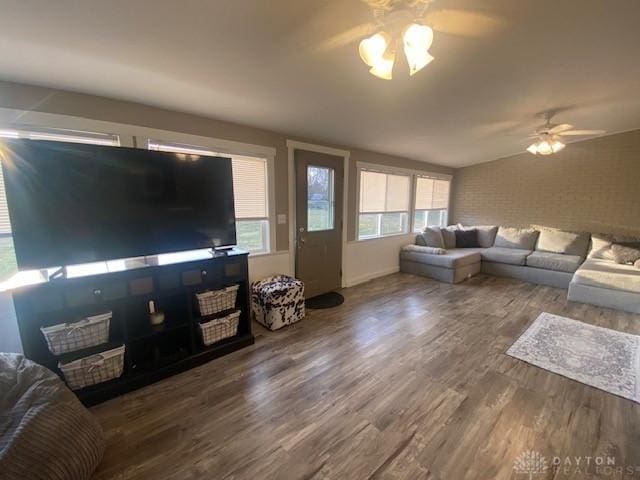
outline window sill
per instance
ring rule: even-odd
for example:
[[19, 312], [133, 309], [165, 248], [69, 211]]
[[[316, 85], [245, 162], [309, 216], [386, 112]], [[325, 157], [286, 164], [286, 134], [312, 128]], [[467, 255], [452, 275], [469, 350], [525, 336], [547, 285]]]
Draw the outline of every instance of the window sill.
[[262, 257], [276, 256], [280, 255], [289, 254], [289, 253], [288, 249], [284, 251], [279, 251], [257, 252], [249, 252], [249, 258]]
[[373, 241], [378, 240], [382, 240], [391, 238], [395, 238], [405, 236], [412, 236], [415, 234], [411, 232], [404, 232], [406, 233], [401, 233], [389, 235], [373, 237], [369, 238], [358, 239], [347, 242], [348, 243], [357, 243]]

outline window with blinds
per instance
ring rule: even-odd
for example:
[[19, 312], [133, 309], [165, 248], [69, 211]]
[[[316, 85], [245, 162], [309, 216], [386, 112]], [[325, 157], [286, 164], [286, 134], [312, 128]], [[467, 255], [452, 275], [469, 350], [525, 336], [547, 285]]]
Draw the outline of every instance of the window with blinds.
[[196, 146], [162, 142], [154, 140], [148, 140], [147, 145], [150, 150], [155, 150], [182, 153], [186, 155], [201, 155], [230, 157], [232, 161], [236, 223], [237, 242], [239, 247], [252, 253], [266, 253], [270, 250], [269, 239], [268, 185], [267, 161], [263, 158], [214, 152], [205, 148]]
[[416, 176], [414, 216], [414, 232], [423, 231], [426, 227], [435, 226], [447, 226], [450, 189], [450, 180], [428, 177]]
[[359, 173], [360, 189], [358, 226], [358, 239], [364, 239], [406, 233], [408, 229], [408, 225], [410, 198], [410, 176], [361, 169]]

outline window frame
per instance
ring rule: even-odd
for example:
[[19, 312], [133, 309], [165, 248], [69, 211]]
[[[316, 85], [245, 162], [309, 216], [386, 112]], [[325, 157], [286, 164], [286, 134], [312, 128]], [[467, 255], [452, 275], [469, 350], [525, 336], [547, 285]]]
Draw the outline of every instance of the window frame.
[[[355, 241], [358, 242], [408, 235], [414, 235], [416, 226], [415, 223], [415, 215], [416, 211], [423, 211], [423, 209], [416, 209], [416, 203], [417, 179], [420, 177], [448, 181], [449, 183], [449, 196], [445, 216], [445, 223], [448, 222], [450, 210], [450, 201], [452, 190], [453, 175], [435, 173], [426, 171], [399, 168], [362, 162], [356, 163], [356, 236]], [[368, 212], [360, 213], [361, 181], [361, 171], [370, 171], [380, 173], [395, 175], [409, 176], [409, 203], [407, 212], [383, 212], [386, 213], [407, 213], [406, 229], [401, 233], [360, 237], [360, 216]]]
[[143, 140], [136, 142], [143, 148], [148, 149], [152, 143], [183, 150], [183, 153], [187, 153], [202, 154], [214, 156], [225, 156], [229, 157], [240, 156], [256, 158], [265, 162], [266, 188], [266, 209], [267, 217], [245, 218], [236, 219], [236, 223], [264, 221], [266, 226], [265, 243], [264, 248], [259, 250], [247, 250], [251, 256], [267, 255], [275, 253], [276, 242], [275, 233], [276, 235], [275, 193], [274, 156], [260, 153], [250, 152], [220, 147], [216, 148], [215, 142], [205, 145], [203, 141], [199, 145], [177, 141], [160, 139], [156, 136], [143, 138], [136, 137], [136, 140]]

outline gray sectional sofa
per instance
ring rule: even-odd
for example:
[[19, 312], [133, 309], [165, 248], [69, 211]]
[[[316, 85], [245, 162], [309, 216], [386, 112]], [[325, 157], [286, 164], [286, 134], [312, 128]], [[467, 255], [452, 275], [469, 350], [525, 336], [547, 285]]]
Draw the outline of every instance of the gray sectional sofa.
[[[640, 313], [640, 269], [631, 265], [618, 264], [613, 259], [610, 248], [616, 239], [609, 237], [569, 232], [542, 227], [530, 228], [516, 228], [492, 226], [464, 226], [459, 225], [440, 229], [430, 229], [423, 235], [417, 237], [416, 246], [402, 249], [400, 256], [400, 271], [425, 276], [449, 283], [458, 283], [480, 272], [494, 275], [511, 277], [530, 282], [568, 289], [569, 300]], [[477, 230], [477, 245], [469, 248], [461, 248], [455, 244], [456, 230]], [[437, 230], [442, 234], [442, 242], [439, 246]]]

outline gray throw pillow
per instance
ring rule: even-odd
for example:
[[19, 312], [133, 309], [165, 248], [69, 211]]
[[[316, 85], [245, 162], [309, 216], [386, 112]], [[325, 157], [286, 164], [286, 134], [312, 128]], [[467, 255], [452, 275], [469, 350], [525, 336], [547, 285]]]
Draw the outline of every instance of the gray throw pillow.
[[618, 244], [614, 244], [611, 246], [614, 261], [619, 264], [632, 264], [640, 259], [640, 246], [638, 245], [630, 246]]
[[478, 230], [473, 229], [471, 230], [462, 230], [460, 229], [455, 231], [456, 243], [456, 248], [475, 248], [480, 247], [478, 240]]
[[454, 226], [449, 226], [441, 229], [441, 234], [442, 234], [445, 246], [444, 249], [452, 249], [456, 248], [456, 241], [455, 232], [458, 228]]
[[426, 241], [422, 233], [421, 233], [416, 236], [415, 243], [416, 246], [427, 246]]
[[463, 226], [460, 224], [458, 224], [458, 228], [464, 230], [477, 230], [478, 236], [478, 241], [479, 247], [485, 248], [489, 248], [493, 246], [495, 241], [496, 235], [498, 231], [498, 226]]
[[441, 230], [439, 227], [428, 227], [423, 231], [422, 235], [425, 241], [426, 246], [434, 248], [446, 248]]

